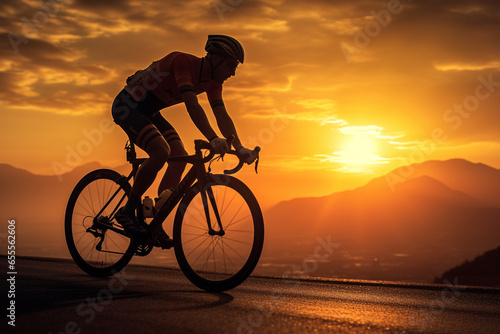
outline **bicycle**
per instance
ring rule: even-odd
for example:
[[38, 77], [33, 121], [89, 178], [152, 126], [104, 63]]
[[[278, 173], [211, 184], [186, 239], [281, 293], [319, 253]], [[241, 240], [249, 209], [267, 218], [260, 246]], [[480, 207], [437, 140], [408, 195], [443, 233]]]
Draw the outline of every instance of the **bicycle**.
[[[216, 156], [209, 142], [195, 139], [195, 155], [171, 157], [167, 161], [176, 162], [184, 162], [193, 165], [164, 204], [154, 216], [153, 221], [159, 220], [163, 222], [178, 204], [173, 225], [173, 246], [178, 264], [185, 276], [196, 286], [206, 291], [226, 291], [239, 285], [251, 274], [259, 260], [264, 240], [264, 230], [263, 217], [258, 201], [248, 187], [241, 181], [230, 175], [240, 171], [245, 161], [233, 149], [226, 153], [239, 157], [239, 164], [232, 170], [224, 170], [224, 174], [212, 174], [210, 166], [216, 160], [224, 156]], [[154, 247], [153, 241], [149, 239], [140, 240], [127, 234], [122, 227], [114, 218], [114, 214], [123, 204], [131, 189], [130, 181], [135, 175], [139, 167], [146, 159], [137, 157], [134, 144], [128, 140], [126, 147], [127, 160], [132, 166], [132, 170], [127, 177], [111, 169], [101, 169], [93, 171], [82, 178], [75, 187], [69, 199], [65, 216], [65, 235], [68, 248], [75, 263], [85, 272], [93, 276], [107, 277], [117, 273], [125, 267], [134, 256], [147, 256]], [[136, 210], [138, 222], [147, 225], [141, 205]], [[254, 165], [257, 172], [259, 146], [253, 151], [258, 155]], [[205, 164], [210, 161], [207, 172]]]

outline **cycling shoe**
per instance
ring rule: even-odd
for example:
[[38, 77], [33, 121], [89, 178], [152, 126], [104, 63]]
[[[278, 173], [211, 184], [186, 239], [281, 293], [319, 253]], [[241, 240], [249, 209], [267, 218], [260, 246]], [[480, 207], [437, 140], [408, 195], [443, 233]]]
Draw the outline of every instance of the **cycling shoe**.
[[150, 233], [149, 232], [148, 228], [139, 224], [138, 223], [133, 212], [134, 211], [127, 210], [124, 206], [117, 211], [115, 215], [115, 219], [121, 224], [125, 231], [129, 236], [141, 237], [148, 237]]

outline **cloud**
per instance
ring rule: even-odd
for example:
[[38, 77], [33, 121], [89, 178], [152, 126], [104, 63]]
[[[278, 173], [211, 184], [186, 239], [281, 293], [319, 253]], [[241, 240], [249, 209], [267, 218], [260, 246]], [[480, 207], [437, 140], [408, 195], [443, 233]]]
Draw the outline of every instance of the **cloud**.
[[[104, 0], [57, 0], [58, 6], [44, 8], [42, 4], [56, 1], [21, 0], [1, 0], [0, 5], [0, 110], [8, 110], [20, 120], [31, 112], [64, 114], [62, 125], [72, 115], [82, 115], [81, 120], [90, 120], [98, 114], [108, 115], [114, 95], [123, 87], [126, 77], [172, 51], [184, 51], [202, 57], [207, 34], [215, 33], [228, 34], [243, 42], [247, 60], [224, 88], [224, 98], [229, 111], [241, 121], [242, 132], [269, 127], [277, 117], [288, 125], [268, 148], [286, 154], [286, 149], [293, 147], [293, 154], [270, 159], [282, 170], [301, 170], [355, 172], [360, 173], [383, 168], [385, 164], [373, 164], [361, 169], [343, 164], [338, 145], [343, 139], [356, 136], [369, 136], [380, 145], [378, 154], [391, 163], [400, 156], [409, 155], [431, 138], [433, 129], [441, 128], [447, 138], [434, 152], [458, 152], [454, 147], [466, 148], [467, 143], [498, 142], [500, 91], [499, 87], [468, 116], [450, 123], [442, 115], [474, 93], [480, 78], [492, 75], [495, 82], [500, 82], [500, 9], [500, 2], [491, 0], [401, 1], [402, 12], [392, 15], [389, 23], [367, 34], [367, 27], [375, 27], [380, 18], [375, 15], [387, 9], [389, 0], [332, 1], [328, 0], [280, 0], [222, 1], [226, 6], [222, 13], [214, 1]], [[357, 50], [349, 63], [340, 45], [349, 45]], [[356, 42], [356, 36], [363, 33], [368, 37], [363, 46]], [[17, 36], [17, 53], [8, 36]], [[304, 145], [304, 136], [318, 145]]]
[[[127, 75], [174, 50], [180, 50], [202, 55], [205, 38], [210, 33], [227, 33], [243, 41], [248, 58], [234, 80], [227, 85], [226, 95], [235, 101], [239, 98], [253, 108], [262, 101], [264, 106], [255, 117], [273, 117], [269, 110], [278, 105], [290, 105], [290, 118], [300, 121], [321, 121], [338, 124], [347, 123], [381, 124], [376, 121], [355, 122], [355, 118], [370, 111], [363, 106], [352, 108], [353, 101], [363, 101], [379, 113], [375, 118], [394, 112], [386, 104], [394, 104], [405, 95], [422, 100], [422, 114], [412, 116], [425, 123], [430, 114], [440, 114], [424, 103], [449, 96], [451, 102], [455, 98], [449, 84], [455, 71], [475, 72], [491, 70], [500, 63], [500, 44], [492, 42], [500, 39], [499, 3], [492, 1], [435, 1], [401, 2], [402, 12], [392, 16], [390, 23], [352, 57], [361, 61], [348, 64], [340, 47], [342, 42], [355, 46], [355, 35], [366, 28], [367, 23], [377, 21], [373, 14], [387, 9], [388, 1], [341, 1], [317, 0], [305, 2], [298, 0], [223, 2], [231, 7], [220, 15], [213, 2], [176, 0], [167, 2], [150, 0], [67, 1], [52, 9], [54, 15], [47, 15], [47, 23], [36, 27], [36, 33], [23, 35], [23, 29], [28, 30], [26, 22], [34, 24], [33, 15], [44, 10], [38, 1], [4, 0], [1, 5], [0, 26], [3, 32], [0, 56], [0, 68], [13, 91], [19, 94], [17, 98], [4, 95], [4, 102], [12, 106], [34, 103], [33, 99], [22, 100], [23, 96], [39, 96], [38, 103], [54, 105], [54, 96], [70, 96], [84, 89], [97, 96], [106, 95], [109, 103]], [[19, 53], [15, 54], [6, 37], [8, 32], [30, 39], [28, 43], [19, 45]], [[436, 90], [426, 92], [426, 96], [416, 97], [410, 88], [430, 81]], [[66, 94], [58, 94], [59, 84], [66, 84]], [[465, 86], [474, 76], [460, 79], [460, 84]], [[409, 87], [404, 92], [394, 92], [404, 86]], [[378, 101], [370, 95], [386, 96]], [[25, 75], [21, 81], [12, 73]], [[406, 107], [403, 100], [397, 107]]]
[[133, 1], [127, 0], [109, 0], [105, 1], [97, 0], [74, 0], [71, 5], [80, 9], [88, 9], [92, 11], [96, 11], [104, 9], [114, 9], [127, 11], [130, 7], [130, 3]]
[[[332, 163], [343, 163], [341, 164], [357, 163], [348, 157], [347, 157], [345, 152], [338, 152], [334, 152], [334, 153], [330, 155], [316, 155], [316, 159], [317, 157], [321, 163], [327, 162]], [[378, 155], [374, 155], [368, 160], [362, 162], [367, 165], [374, 164], [387, 164], [390, 160], [390, 159], [382, 157]]]
[[390, 135], [386, 134], [383, 134], [383, 128], [379, 126], [373, 125], [367, 125], [365, 126], [346, 126], [339, 128], [339, 131], [344, 134], [348, 135], [367, 136], [371, 136], [375, 138], [384, 139], [389, 139], [391, 140], [405, 136], [402, 133]]
[[[308, 104], [306, 108], [289, 108], [285, 105], [282, 110], [275, 108], [267, 108], [253, 109], [251, 113], [245, 114], [245, 118], [264, 119], [273, 119], [280, 118], [280, 119], [292, 120], [302, 122], [314, 122], [323, 125], [327, 124], [346, 125], [347, 122], [339, 118], [329, 110], [312, 109], [312, 105]], [[275, 103], [268, 103], [269, 107]], [[304, 102], [305, 103], [310, 103], [312, 101]], [[304, 110], [309, 108], [312, 110]]]
[[89, 113], [99, 113], [103, 111], [105, 101], [109, 104], [109, 97], [102, 93], [98, 86], [113, 80], [117, 76], [114, 70], [98, 65], [90, 64], [83, 61], [84, 55], [79, 51], [69, 48], [59, 47], [48, 42], [36, 39], [32, 39], [23, 47], [23, 51], [16, 55], [10, 47], [7, 34], [0, 34], [0, 78], [0, 98], [3, 104], [13, 107], [60, 113], [74, 114]]
[[487, 63], [482, 62], [468, 63], [448, 63], [434, 64], [435, 68], [439, 71], [476, 71], [476, 72], [480, 71], [489, 70], [500, 69], [500, 61], [485, 62]]
[[322, 171], [329, 172], [337, 172], [353, 174], [369, 174], [373, 173], [373, 168], [379, 165], [384, 165], [390, 162], [392, 159], [385, 158], [378, 156], [374, 156], [372, 161], [362, 165], [358, 164], [354, 164], [343, 156], [343, 154], [339, 152], [340, 153], [326, 154], [317, 154], [309, 156], [279, 155], [274, 155], [271, 157], [266, 158], [266, 163], [262, 162], [263, 166], [272, 168], [275, 171], [298, 172], [303, 172], [307, 171], [318, 172]]

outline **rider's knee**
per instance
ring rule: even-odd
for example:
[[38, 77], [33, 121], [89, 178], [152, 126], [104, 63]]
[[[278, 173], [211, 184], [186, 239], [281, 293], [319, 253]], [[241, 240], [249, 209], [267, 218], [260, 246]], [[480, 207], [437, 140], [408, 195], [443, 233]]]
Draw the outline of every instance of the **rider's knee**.
[[188, 152], [183, 148], [179, 148], [181, 149], [172, 150], [172, 156], [187, 156], [188, 154]]
[[172, 141], [170, 145], [171, 149], [171, 155], [174, 156], [187, 156], [188, 154], [188, 153], [185, 149], [181, 141]]
[[159, 169], [161, 169], [167, 161], [170, 155], [170, 147], [167, 145], [162, 147], [158, 147], [154, 149], [149, 151], [149, 160], [157, 165]]
[[160, 163], [165, 164], [167, 161], [170, 155], [170, 149], [171, 148], [167, 147], [160, 150], [155, 151], [150, 157], [156, 160]]

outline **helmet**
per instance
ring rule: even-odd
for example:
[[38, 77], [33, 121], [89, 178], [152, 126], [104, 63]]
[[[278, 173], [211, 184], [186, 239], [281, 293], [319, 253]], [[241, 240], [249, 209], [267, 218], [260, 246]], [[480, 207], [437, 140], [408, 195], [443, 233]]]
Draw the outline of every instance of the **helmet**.
[[232, 58], [243, 64], [244, 58], [244, 51], [242, 45], [235, 39], [229, 36], [223, 35], [209, 35], [205, 48], [208, 53], [212, 53], [221, 55], [225, 57]]

